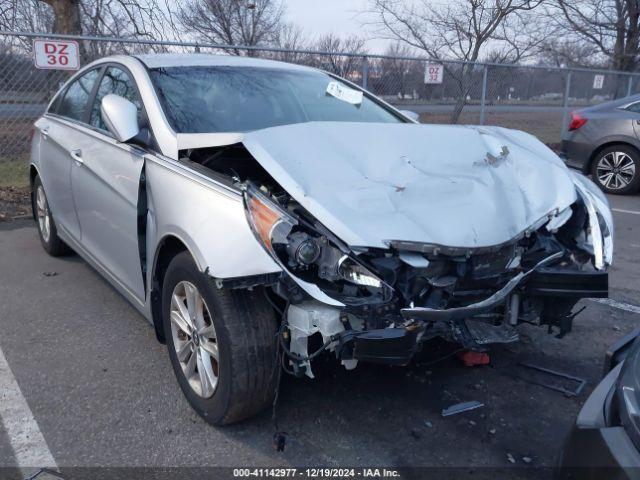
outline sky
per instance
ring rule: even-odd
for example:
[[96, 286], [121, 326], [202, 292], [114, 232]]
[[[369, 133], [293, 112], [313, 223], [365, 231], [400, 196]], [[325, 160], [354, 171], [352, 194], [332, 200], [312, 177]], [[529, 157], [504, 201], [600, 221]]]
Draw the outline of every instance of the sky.
[[[327, 33], [334, 33], [342, 37], [353, 35], [360, 35], [366, 37], [374, 36], [368, 27], [362, 25], [370, 16], [362, 12], [366, 10], [367, 0], [284, 0], [287, 21], [295, 24], [301, 27], [307, 36], [314, 38]], [[386, 40], [372, 38], [367, 41], [367, 47], [373, 53], [383, 53], [390, 41]]]

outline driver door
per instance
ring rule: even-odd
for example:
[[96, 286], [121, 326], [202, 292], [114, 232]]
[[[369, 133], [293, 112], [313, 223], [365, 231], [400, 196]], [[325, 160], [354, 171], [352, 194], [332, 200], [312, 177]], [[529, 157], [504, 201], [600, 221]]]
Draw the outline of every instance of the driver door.
[[101, 77], [89, 115], [89, 125], [86, 134], [78, 144], [73, 146], [76, 161], [71, 173], [71, 183], [74, 201], [82, 233], [81, 244], [94, 259], [122, 286], [140, 301], [144, 301], [145, 291], [138, 242], [138, 200], [140, 177], [144, 163], [143, 150], [131, 145], [119, 143], [108, 131], [101, 118], [100, 107], [103, 96], [112, 93], [126, 98], [138, 106], [139, 118], [142, 113], [142, 105], [132, 75], [122, 66], [109, 64]]

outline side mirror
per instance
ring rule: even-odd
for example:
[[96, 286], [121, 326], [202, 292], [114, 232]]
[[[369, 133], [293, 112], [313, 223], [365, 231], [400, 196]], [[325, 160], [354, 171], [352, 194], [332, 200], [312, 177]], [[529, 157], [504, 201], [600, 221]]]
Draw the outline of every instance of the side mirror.
[[418, 122], [419, 120], [419, 114], [415, 112], [408, 110], [400, 110], [400, 113], [414, 121]]
[[140, 130], [138, 120], [137, 107], [130, 101], [120, 96], [113, 94], [108, 94], [102, 99], [101, 106], [101, 116], [110, 133], [120, 142], [126, 142], [130, 140], [138, 134]]

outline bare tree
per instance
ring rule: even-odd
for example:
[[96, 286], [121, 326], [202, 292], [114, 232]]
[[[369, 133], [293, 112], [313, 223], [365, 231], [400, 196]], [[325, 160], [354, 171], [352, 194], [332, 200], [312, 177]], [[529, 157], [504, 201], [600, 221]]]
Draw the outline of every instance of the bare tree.
[[[567, 43], [588, 45], [604, 57], [609, 67], [615, 70], [634, 71], [638, 69], [640, 58], [640, 2], [636, 0], [550, 0], [546, 9], [547, 20], [556, 26], [555, 36]], [[579, 62], [578, 58], [573, 58], [570, 62]]]
[[[112, 36], [122, 38], [145, 38], [157, 40], [164, 39], [172, 33], [169, 10], [159, 3], [163, 0], [143, 0], [139, 1], [121, 0], [0, 0], [0, 28], [16, 31], [23, 31], [77, 35]], [[81, 46], [82, 56], [92, 58], [117, 51], [129, 51], [125, 46], [98, 42], [86, 43], [82, 42]], [[30, 40], [26, 39], [23, 45], [30, 49]]]
[[[602, 62], [605, 66], [614, 70], [633, 72], [638, 70], [640, 66], [640, 2], [636, 0], [550, 0], [546, 10], [548, 22], [556, 27], [555, 36], [567, 44], [581, 44], [591, 47], [597, 55], [590, 56], [597, 62]], [[613, 96], [618, 97], [625, 95], [628, 85], [628, 77], [624, 75], [617, 75]], [[573, 57], [569, 63], [580, 63], [580, 57]]]
[[308, 45], [306, 44], [304, 32], [299, 26], [289, 23], [285, 23], [277, 31], [273, 42], [273, 46], [286, 50], [281, 52], [276, 52], [266, 56], [276, 60], [299, 64], [310, 64], [312, 61], [309, 54], [303, 51], [308, 49]]
[[[171, 18], [170, 12], [162, 7], [160, 0], [144, 0], [140, 1], [118, 0], [82, 0], [80, 7], [82, 29], [83, 35], [115, 37], [126, 39], [132, 39], [163, 40], [172, 37], [174, 27]], [[159, 51], [167, 50], [164, 46], [120, 43], [115, 44], [108, 42], [87, 42], [85, 46], [86, 58], [91, 59], [115, 53], [133, 53], [150, 50]]]
[[397, 41], [389, 46], [385, 52], [385, 58], [380, 59], [379, 64], [380, 75], [383, 77], [385, 84], [395, 87], [395, 93], [399, 94], [401, 98], [405, 98], [407, 87], [407, 78], [417, 64], [414, 60], [408, 60], [405, 58], [413, 55], [413, 49], [404, 44]]
[[[0, 28], [9, 31], [48, 32], [51, 30], [53, 23], [53, 12], [50, 6], [38, 0], [0, 0]], [[24, 47], [30, 50], [32, 41], [29, 39], [18, 37], [15, 39]]]
[[523, 35], [520, 29], [529, 24], [524, 16], [539, 5], [543, 0], [456, 0], [446, 3], [435, 4], [429, 0], [418, 0], [411, 2], [405, 2], [401, 0], [370, 0], [369, 10], [376, 15], [375, 25], [381, 37], [394, 39], [421, 50], [433, 59], [454, 59], [466, 62], [455, 68], [445, 66], [448, 75], [457, 85], [457, 100], [451, 119], [451, 123], [457, 123], [472, 88], [474, 77], [474, 67], [472, 63], [480, 60], [492, 50], [499, 50], [504, 57], [516, 62], [531, 50], [531, 36]]
[[565, 39], [559, 39], [554, 36], [550, 39], [546, 40], [539, 45], [537, 55], [539, 62], [543, 65], [566, 68], [575, 67], [585, 67], [602, 68], [607, 66], [603, 64], [603, 59], [598, 57], [598, 52], [596, 48], [593, 44], [580, 41], [573, 41]]
[[[270, 43], [276, 40], [282, 26], [282, 20], [284, 8], [280, 0], [255, 0], [251, 2], [240, 0], [191, 0], [177, 7], [177, 17], [183, 28], [193, 33], [196, 39], [206, 42], [230, 45], [239, 45], [254, 46], [264, 43]], [[239, 54], [246, 53], [239, 49], [235, 49], [234, 53]]]
[[328, 53], [316, 57], [315, 66], [331, 72], [354, 81], [361, 81], [362, 65], [363, 57], [368, 52], [365, 48], [366, 41], [363, 37], [353, 36], [342, 38], [333, 34], [328, 34], [320, 37], [311, 45], [311, 50], [321, 51]]
[[52, 33], [77, 34], [82, 34], [80, 16], [80, 0], [43, 0], [44, 3], [50, 6], [53, 11], [53, 23], [51, 29]]

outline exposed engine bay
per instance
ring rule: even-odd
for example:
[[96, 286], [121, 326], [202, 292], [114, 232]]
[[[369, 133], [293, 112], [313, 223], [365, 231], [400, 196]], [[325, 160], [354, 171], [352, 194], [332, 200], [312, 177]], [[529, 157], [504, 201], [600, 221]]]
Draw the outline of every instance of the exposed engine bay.
[[[513, 238], [501, 244], [475, 248], [440, 245], [389, 238], [386, 248], [347, 245], [305, 208], [276, 181], [242, 144], [181, 151], [181, 161], [198, 163], [242, 189], [248, 221], [257, 240], [282, 268], [282, 275], [246, 283], [220, 282], [220, 287], [243, 288], [266, 284], [272, 305], [283, 314], [278, 336], [289, 362], [288, 366], [295, 374], [313, 376], [310, 361], [322, 352], [331, 351], [348, 370], [362, 361], [406, 365], [426, 341], [438, 336], [465, 349], [483, 351], [489, 344], [516, 342], [519, 338], [516, 328], [521, 322], [544, 326], [560, 338], [571, 331], [575, 305], [580, 298], [608, 296], [608, 267], [612, 256], [612, 225], [596, 208], [602, 199], [579, 179], [575, 180], [577, 200], [566, 208], [549, 212]], [[310, 338], [322, 337], [313, 352], [309, 352]]]

